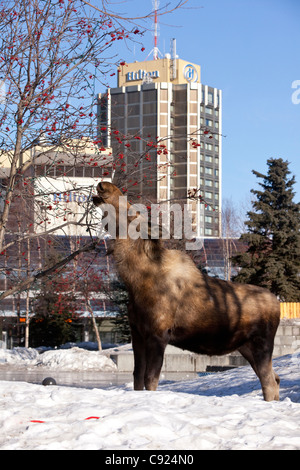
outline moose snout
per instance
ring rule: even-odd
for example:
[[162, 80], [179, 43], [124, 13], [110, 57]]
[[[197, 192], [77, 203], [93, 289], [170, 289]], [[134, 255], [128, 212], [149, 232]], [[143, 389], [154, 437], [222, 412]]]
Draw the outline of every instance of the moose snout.
[[98, 196], [94, 195], [92, 197], [93, 204], [96, 206], [97, 206], [101, 205], [104, 201], [102, 200], [104, 199]]
[[101, 194], [103, 193], [103, 187], [101, 183], [102, 182], [99, 182], [96, 188], [98, 195], [93, 195], [92, 198], [94, 205], [98, 206], [99, 205], [104, 203], [104, 200]]

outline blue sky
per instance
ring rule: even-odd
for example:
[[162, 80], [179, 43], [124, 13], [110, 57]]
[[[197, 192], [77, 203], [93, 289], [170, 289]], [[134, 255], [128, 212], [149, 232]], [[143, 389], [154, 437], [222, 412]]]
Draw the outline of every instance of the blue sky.
[[[293, 81], [300, 80], [300, 0], [189, 0], [183, 8], [159, 19], [159, 48], [162, 53], [169, 52], [171, 38], [175, 37], [177, 41], [177, 54], [184, 60], [193, 62], [201, 66], [202, 83], [222, 89], [223, 93], [223, 140], [223, 176], [222, 180], [223, 198], [230, 199], [237, 204], [250, 200], [250, 189], [257, 187], [258, 180], [252, 173], [252, 169], [264, 173], [268, 170], [266, 162], [270, 158], [282, 158], [290, 162], [290, 170], [296, 177], [296, 202], [300, 201], [300, 104], [292, 103], [292, 94], [298, 91], [292, 88]], [[115, 6], [117, 10], [130, 16], [146, 14], [152, 9], [152, 0], [120, 0]], [[145, 59], [153, 47], [153, 34], [148, 30], [143, 39], [144, 52], [137, 46], [121, 51], [123, 59], [129, 62]], [[116, 79], [112, 77], [110, 86], [116, 86]], [[161, 7], [167, 2], [160, 0]], [[177, 0], [172, 0], [171, 5], [175, 5]], [[151, 22], [144, 24], [150, 28]], [[300, 98], [300, 91], [296, 97]]]

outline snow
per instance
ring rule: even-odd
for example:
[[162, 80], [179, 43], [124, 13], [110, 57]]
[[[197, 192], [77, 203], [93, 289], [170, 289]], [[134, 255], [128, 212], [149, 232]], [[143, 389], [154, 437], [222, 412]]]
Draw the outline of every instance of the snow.
[[24, 365], [41, 367], [42, 366], [53, 369], [62, 369], [67, 371], [76, 370], [91, 370], [112, 371], [116, 371], [116, 366], [112, 360], [97, 351], [86, 351], [78, 347], [74, 347], [69, 349], [48, 350], [41, 354], [40, 355], [38, 350], [27, 348], [15, 348], [12, 350], [0, 350], [0, 363], [19, 364], [21, 359]]
[[[157, 392], [133, 391], [131, 381], [122, 385], [91, 389], [66, 386], [47, 386], [23, 382], [0, 381], [0, 450], [7, 450], [136, 450], [227, 450], [287, 450], [300, 449], [300, 351], [274, 360], [274, 368], [281, 378], [281, 396], [279, 402], [264, 402], [259, 383], [251, 368], [247, 366], [223, 372], [201, 376], [191, 380], [169, 381], [162, 379]], [[41, 354], [31, 349], [17, 348], [11, 351], [0, 349], [0, 368], [14, 368], [50, 370], [54, 379], [59, 370], [82, 370], [115, 371], [114, 363], [103, 353], [76, 348], [48, 351]]]

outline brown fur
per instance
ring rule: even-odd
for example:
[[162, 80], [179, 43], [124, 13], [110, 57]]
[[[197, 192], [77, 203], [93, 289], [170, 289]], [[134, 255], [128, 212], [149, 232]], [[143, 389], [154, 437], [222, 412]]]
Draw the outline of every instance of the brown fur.
[[[137, 391], [142, 389], [155, 390], [158, 384], [165, 348], [168, 343], [200, 354], [221, 355], [237, 350], [249, 361], [260, 380], [264, 397], [266, 401], [279, 399], [279, 378], [272, 369], [272, 356], [274, 340], [280, 317], [279, 303], [274, 295], [260, 287], [233, 283], [211, 278], [201, 273], [187, 255], [179, 251], [165, 249], [160, 240], [142, 240], [120, 239], [117, 235], [114, 245], [113, 254], [119, 274], [128, 289], [130, 299], [128, 315], [131, 328], [135, 365], [134, 370], [134, 387]], [[123, 201], [121, 192], [113, 184], [105, 182], [97, 185], [98, 196], [93, 196], [94, 205], [111, 204], [116, 208], [116, 222], [118, 226], [119, 201]]]

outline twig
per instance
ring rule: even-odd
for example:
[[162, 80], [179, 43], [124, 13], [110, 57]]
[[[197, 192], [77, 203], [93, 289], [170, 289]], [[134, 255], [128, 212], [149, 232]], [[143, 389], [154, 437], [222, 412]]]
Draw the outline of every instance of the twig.
[[86, 252], [93, 251], [96, 247], [96, 246], [100, 239], [97, 239], [92, 242], [79, 249], [72, 253], [67, 257], [62, 260], [51, 267], [47, 269], [41, 271], [34, 275], [29, 277], [25, 280], [19, 283], [10, 289], [3, 292], [0, 296], [0, 301], [9, 296], [21, 291], [27, 290], [29, 288], [38, 280], [42, 278], [51, 274], [57, 270], [63, 267], [80, 254]]

